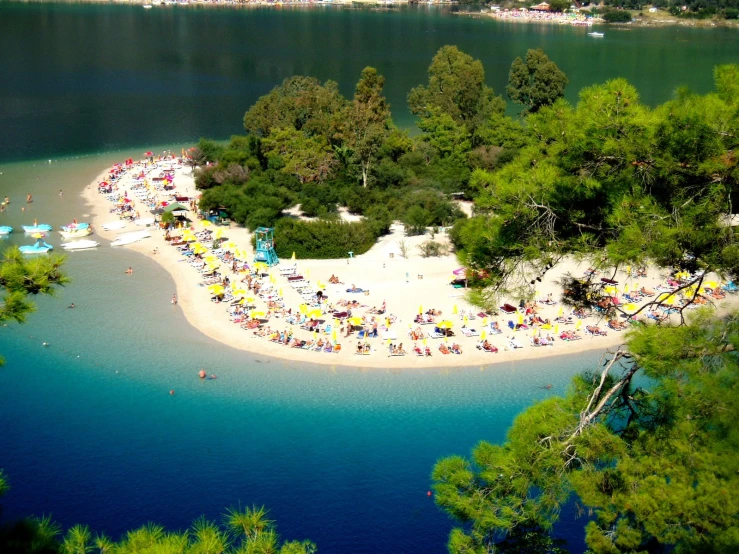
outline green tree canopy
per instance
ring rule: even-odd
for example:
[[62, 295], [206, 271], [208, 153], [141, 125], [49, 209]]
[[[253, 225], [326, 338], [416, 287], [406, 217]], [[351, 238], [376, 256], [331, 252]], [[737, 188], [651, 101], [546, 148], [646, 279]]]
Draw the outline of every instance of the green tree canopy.
[[557, 519], [561, 506], [573, 497], [582, 508], [594, 511], [596, 519], [586, 524], [586, 540], [593, 553], [662, 552], [674, 548], [676, 552], [735, 552], [739, 547], [739, 435], [734, 427], [739, 414], [739, 318], [736, 314], [719, 319], [703, 312], [691, 325], [671, 328], [648, 326], [628, 336], [628, 347], [608, 356], [602, 369], [577, 377], [566, 395], [541, 401], [518, 416], [501, 446], [482, 442], [475, 447], [470, 459], [454, 455], [438, 462], [433, 472], [436, 501], [449, 514], [466, 525], [451, 532], [448, 549], [453, 553], [492, 552], [512, 535], [547, 533]]
[[549, 59], [542, 49], [528, 49], [525, 58], [525, 63], [519, 56], [515, 59], [511, 67], [508, 84], [506, 91], [511, 100], [526, 107], [524, 113], [537, 111], [544, 106], [551, 105], [558, 99], [563, 97], [568, 80], [565, 75], [554, 62]]
[[462, 52], [455, 46], [444, 46], [437, 53], [428, 69], [429, 81], [427, 86], [418, 86], [411, 90], [408, 96], [408, 103], [411, 111], [423, 120], [440, 115], [445, 115], [464, 127], [470, 135], [473, 144], [477, 144], [476, 139], [477, 129], [493, 116], [502, 114], [505, 109], [505, 103], [501, 97], [495, 95], [493, 89], [485, 84], [485, 73], [481, 62]]
[[317, 79], [311, 77], [295, 76], [287, 79], [268, 94], [259, 98], [255, 104], [244, 115], [244, 127], [246, 131], [260, 137], [267, 137], [273, 129], [281, 128], [302, 131], [309, 135], [319, 135], [327, 139], [334, 134], [337, 115], [343, 110], [347, 100], [341, 95], [335, 82], [329, 81], [322, 85]]

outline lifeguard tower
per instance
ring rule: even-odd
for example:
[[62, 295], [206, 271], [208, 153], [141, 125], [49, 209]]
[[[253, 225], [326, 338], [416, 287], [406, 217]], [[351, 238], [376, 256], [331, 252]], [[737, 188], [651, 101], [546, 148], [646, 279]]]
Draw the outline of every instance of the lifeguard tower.
[[264, 263], [271, 267], [278, 264], [279, 260], [274, 248], [274, 228], [268, 228], [260, 227], [255, 230], [256, 245], [256, 249], [254, 261]]

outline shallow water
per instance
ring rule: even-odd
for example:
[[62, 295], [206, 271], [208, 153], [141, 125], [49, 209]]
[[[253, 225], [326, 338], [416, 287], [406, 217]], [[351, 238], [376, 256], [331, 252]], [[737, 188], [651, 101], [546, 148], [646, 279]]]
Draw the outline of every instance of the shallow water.
[[[500, 441], [515, 415], [536, 400], [564, 391], [572, 375], [596, 362], [598, 354], [459, 369], [385, 371], [288, 363], [219, 346], [196, 331], [170, 303], [174, 282], [152, 259], [102, 243], [96, 251], [70, 252], [66, 269], [74, 281], [54, 298], [38, 298], [38, 310], [23, 327], [12, 323], [0, 330], [0, 351], [8, 361], [0, 370], [0, 466], [8, 473], [13, 489], [3, 501], [6, 517], [50, 512], [65, 526], [82, 521], [113, 536], [149, 520], [182, 529], [201, 513], [216, 520], [231, 505], [266, 504], [286, 538], [312, 538], [324, 553], [442, 552], [452, 523], [427, 496], [433, 464], [440, 456], [468, 453], [478, 440]], [[130, 154], [120, 152], [48, 163], [34, 162], [0, 165], [0, 194], [10, 194], [11, 206], [0, 218], [3, 225], [29, 223], [31, 215], [55, 227], [84, 216], [77, 193], [105, 166]], [[582, 551], [582, 523], [568, 516], [558, 532], [573, 539], [573, 552]], [[219, 377], [214, 381], [200, 381], [196, 374], [201, 366]], [[36, 199], [27, 212], [19, 211], [29, 190]], [[16, 232], [6, 244], [32, 242]], [[133, 265], [133, 276], [122, 272]], [[58, 235], [48, 240], [58, 246]], [[552, 390], [538, 388], [551, 382]]]

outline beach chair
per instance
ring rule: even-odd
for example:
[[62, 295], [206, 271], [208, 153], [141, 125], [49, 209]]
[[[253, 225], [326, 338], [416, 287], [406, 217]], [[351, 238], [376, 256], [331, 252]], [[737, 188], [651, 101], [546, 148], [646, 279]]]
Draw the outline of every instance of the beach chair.
[[429, 338], [438, 339], [442, 338], [446, 335], [435, 330], [436, 331], [430, 332], [428, 334]]
[[730, 293], [735, 293], [739, 291], [739, 287], [732, 281], [729, 281], [729, 282], [721, 287], [725, 292]]

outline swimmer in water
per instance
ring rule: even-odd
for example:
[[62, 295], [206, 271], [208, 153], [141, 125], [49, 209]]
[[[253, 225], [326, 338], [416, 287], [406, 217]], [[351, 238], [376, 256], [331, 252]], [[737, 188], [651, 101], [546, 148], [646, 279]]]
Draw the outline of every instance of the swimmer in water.
[[28, 203], [32, 203], [33, 202], [31, 193], [28, 193], [26, 202]]
[[133, 271], [132, 267], [130, 267], [124, 272], [127, 274], [132, 274], [133, 272]]
[[211, 374], [210, 377], [211, 380], [215, 380], [217, 378], [215, 374]]
[[69, 308], [73, 308], [71, 309], [75, 308], [75, 304], [73, 303], [71, 303], [68, 307]]
[[205, 370], [203, 369], [201, 369], [198, 374], [200, 379], [205, 379], [207, 376], [207, 374]]

